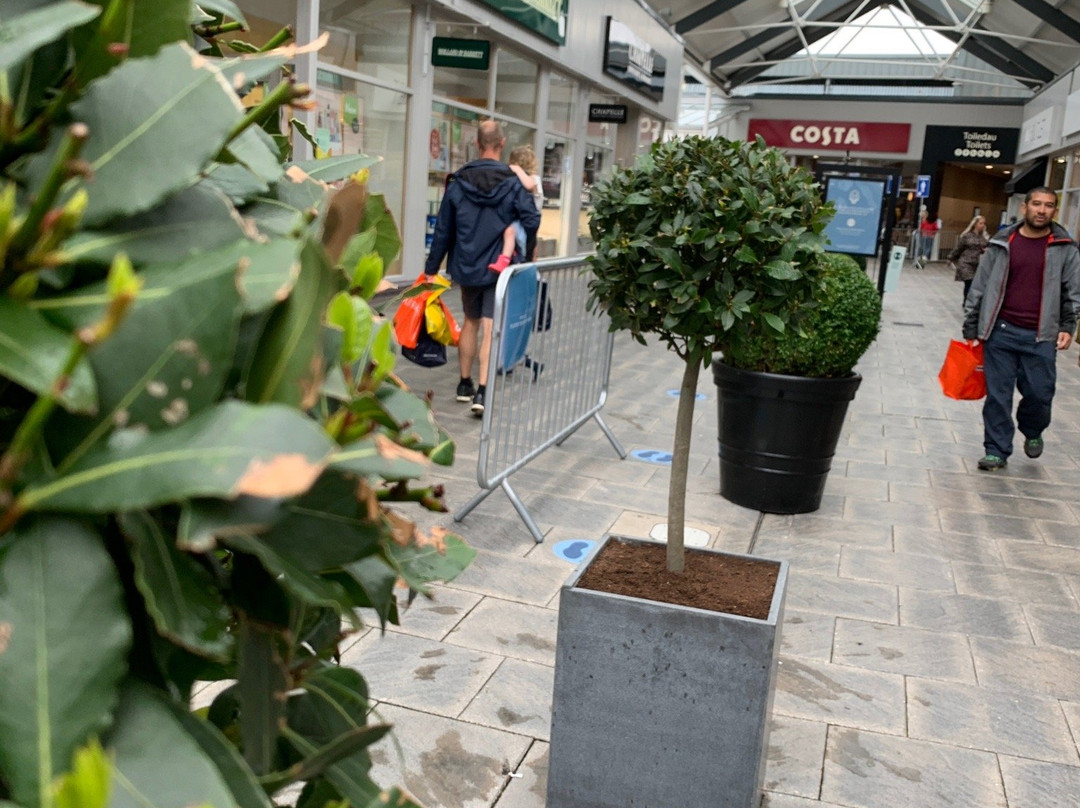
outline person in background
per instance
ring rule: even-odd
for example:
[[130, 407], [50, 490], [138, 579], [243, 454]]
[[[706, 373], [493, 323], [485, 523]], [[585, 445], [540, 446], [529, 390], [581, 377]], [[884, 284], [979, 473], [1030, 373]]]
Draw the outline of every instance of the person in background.
[[962, 306], [968, 295], [979, 261], [986, 249], [989, 241], [986, 231], [986, 224], [985, 217], [977, 214], [960, 235], [954, 248], [949, 254], [948, 259], [950, 263], [955, 265], [955, 280], [964, 282], [963, 291]]
[[929, 262], [935, 237], [940, 227], [937, 219], [929, 216], [928, 211], [924, 208], [920, 213], [918, 229], [918, 253], [915, 263], [915, 268], [922, 269]]
[[[1043, 185], [1026, 193], [1020, 223], [993, 236], [982, 258], [964, 306], [963, 338], [982, 340], [987, 395], [983, 408], [985, 456], [978, 461], [978, 469], [991, 472], [1006, 467], [1017, 427], [1024, 436], [1024, 454], [1036, 459], [1044, 452], [1043, 432], [1051, 422], [1051, 406], [1056, 384], [1056, 352], [1070, 347], [1080, 305], [1080, 253], [1066, 229], [1052, 221], [1057, 205], [1055, 192]], [[1014, 387], [1022, 395], [1013, 424], [1012, 409]]]
[[[524, 187], [531, 195], [538, 211], [542, 211], [544, 198], [541, 181], [538, 171], [538, 162], [531, 146], [526, 145], [517, 147], [511, 151], [508, 163]], [[520, 222], [515, 220], [504, 232], [502, 251], [495, 263], [487, 267], [494, 272], [502, 272], [511, 264], [516, 250], [520, 253], [525, 260], [534, 260], [535, 248], [531, 254], [526, 253], [525, 231]]]
[[[531, 197], [512, 170], [499, 160], [506, 140], [498, 121], [486, 120], [479, 125], [477, 135], [479, 158], [469, 162], [448, 178], [446, 191], [440, 205], [424, 273], [428, 277], [436, 275], [445, 256], [450, 278], [460, 285], [465, 322], [462, 326], [458, 345], [460, 378], [456, 393], [457, 401], [471, 402], [471, 412], [479, 418], [484, 413], [488, 364], [490, 355], [497, 274], [489, 271], [488, 266], [495, 262], [501, 250], [505, 230], [515, 220], [520, 221], [526, 234], [526, 254], [532, 251], [540, 221], [540, 214]], [[478, 358], [480, 385], [473, 384], [471, 368]]]

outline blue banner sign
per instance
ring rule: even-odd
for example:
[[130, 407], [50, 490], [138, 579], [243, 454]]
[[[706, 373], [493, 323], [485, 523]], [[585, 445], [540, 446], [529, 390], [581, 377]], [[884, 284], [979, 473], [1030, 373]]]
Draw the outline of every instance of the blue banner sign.
[[880, 228], [885, 184], [883, 180], [860, 179], [830, 176], [826, 178], [826, 200], [832, 202], [836, 209], [836, 214], [825, 230], [832, 251], [847, 254], [871, 256], [876, 255]]

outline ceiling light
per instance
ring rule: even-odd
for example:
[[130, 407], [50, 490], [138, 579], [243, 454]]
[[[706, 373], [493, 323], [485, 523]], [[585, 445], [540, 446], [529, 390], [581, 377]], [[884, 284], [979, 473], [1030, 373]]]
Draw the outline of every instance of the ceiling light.
[[988, 170], [992, 170], [993, 169], [993, 165], [987, 165], [984, 167]]
[[1010, 170], [1007, 169], [1002, 172], [1006, 175], [1008, 175], [1012, 173], [1011, 170]]

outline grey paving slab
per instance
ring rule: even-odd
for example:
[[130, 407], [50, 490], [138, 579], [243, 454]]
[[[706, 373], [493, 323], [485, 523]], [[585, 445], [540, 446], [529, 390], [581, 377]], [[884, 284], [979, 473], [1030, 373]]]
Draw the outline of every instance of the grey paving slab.
[[993, 754], [905, 738], [871, 733], [847, 728], [830, 727], [827, 743], [821, 797], [852, 808], [936, 808], [941, 805], [959, 808], [1008, 808], [996, 760]]
[[912, 628], [841, 618], [837, 620], [833, 658], [834, 662], [885, 672], [975, 683], [975, 672], [967, 639], [963, 634], [928, 631]]
[[1044, 694], [1071, 701], [1080, 701], [1080, 654], [1055, 648], [1024, 645], [991, 638], [971, 638], [971, 644], [979, 683], [984, 687], [1021, 693]]
[[406, 605], [404, 598], [399, 597], [399, 609], [402, 623], [393, 630], [403, 633], [438, 640], [444, 638], [454, 626], [464, 618], [482, 599], [479, 595], [443, 586], [434, 586], [431, 598], [421, 596], [416, 598], [411, 605]]
[[377, 717], [395, 725], [393, 737], [381, 741], [371, 749], [372, 775], [376, 782], [401, 785], [427, 808], [486, 808], [492, 804], [511, 779], [509, 775], [524, 757], [532, 742], [526, 737], [382, 703], [377, 708]]
[[389, 631], [385, 635], [369, 634], [342, 653], [341, 664], [359, 670], [367, 681], [371, 697], [376, 700], [449, 717], [456, 717], [468, 706], [502, 661], [502, 657]]
[[831, 803], [774, 792], [764, 792], [761, 808], [844, 808], [835, 803]]
[[1059, 607], [1042, 604], [1033, 604], [1024, 608], [1036, 645], [1055, 646], [1074, 651], [1080, 651], [1080, 612], [1074, 602], [1072, 605]]
[[811, 573], [835, 576], [839, 573], [840, 558], [842, 545], [827, 541], [794, 539], [780, 536], [759, 537], [754, 545], [755, 555], [786, 560], [792, 570], [802, 573]]
[[764, 785], [764, 790], [812, 798], [816, 798], [819, 794], [827, 728], [825, 724], [814, 721], [807, 721], [776, 714], [771, 722]]
[[857, 497], [861, 499], [887, 501], [889, 497], [889, 489], [888, 484], [885, 480], [862, 479], [836, 474], [831, 474], [828, 479], [825, 491], [830, 494], [845, 497]]
[[950, 631], [969, 635], [988, 636], [1020, 642], [1031, 642], [1031, 634], [1021, 604], [996, 598], [933, 592], [900, 588], [900, 626], [938, 631]]
[[961, 533], [954, 533], [903, 526], [897, 526], [893, 529], [895, 552], [934, 556], [945, 559], [985, 565], [1003, 565], [997, 543], [993, 539]]
[[525, 563], [521, 559], [501, 553], [479, 550], [471, 565], [450, 583], [451, 587], [509, 600], [546, 606], [572, 571], [566, 563], [546, 554], [535, 555], [535, 542]]
[[974, 594], [1007, 600], [1055, 604], [1072, 602], [1072, 595], [1064, 577], [1043, 572], [1010, 568], [952, 562], [953, 575], [957, 585], [957, 591], [962, 594]]
[[892, 548], [892, 526], [875, 520], [864, 521], [851, 517], [833, 518], [820, 513], [811, 515], [797, 514], [792, 516], [789, 530], [791, 536], [803, 540], [821, 540], [869, 547]]
[[905, 696], [903, 676], [873, 672], [843, 665], [818, 662], [784, 656], [779, 667], [773, 710], [774, 714], [796, 717], [820, 722], [901, 735], [905, 732]]
[[488, 597], [473, 609], [447, 636], [447, 642], [464, 647], [552, 666], [554, 662], [557, 610]]
[[1080, 792], [1080, 768], [1056, 764], [1034, 761], [1002, 755], [1000, 759], [1001, 770], [1009, 800], [1009, 808], [1075, 808]]
[[914, 467], [905, 467], [893, 465], [887, 465], [882, 462], [875, 462], [852, 460], [847, 463], [846, 475], [850, 478], [902, 483], [910, 485], [930, 486], [930, 472], [926, 469]]
[[1080, 766], [1080, 757], [1057, 699], [1031, 694], [1010, 693], [908, 677], [907, 682], [908, 694], [908, 736], [955, 746], [1009, 754], [1039, 760]]
[[1047, 543], [1053, 545], [1080, 548], [1080, 529], [1075, 525], [1056, 522], [1049, 522], [1037, 521], [1037, 528]]
[[520, 491], [518, 493], [535, 522], [556, 526], [576, 528], [600, 537], [618, 516], [621, 507], [603, 504], [604, 500], [586, 502], [568, 497], [543, 493], [530, 495]]
[[942, 508], [939, 512], [941, 529], [947, 532], [966, 533], [995, 539], [1008, 538], [1035, 542], [1041, 540], [1037, 525], [1033, 519], [1022, 517], [947, 508]]
[[967, 467], [963, 458], [945, 455], [938, 453], [928, 455], [916, 452], [891, 449], [886, 451], [886, 464], [891, 465], [929, 470], [966, 471]]
[[521, 777], [511, 777], [510, 781], [496, 803], [497, 808], [544, 808], [546, 801], [546, 795], [549, 745], [535, 740], [515, 773]]
[[898, 599], [896, 587], [880, 584], [846, 580], [824, 575], [796, 573], [790, 576], [785, 607], [831, 615], [838, 615], [894, 623], [898, 622]]
[[1061, 707], [1071, 731], [1074, 741], [1077, 745], [1078, 751], [1080, 751], [1080, 701], [1058, 701]]
[[840, 577], [931, 590], [956, 591], [949, 565], [934, 556], [857, 547], [844, 547], [841, 556], [839, 572]]
[[831, 656], [835, 623], [835, 616], [785, 608], [784, 621], [781, 630], [781, 655], [800, 658], [821, 662], [827, 662]]
[[850, 497], [846, 501], [844, 518], [888, 525], [903, 525], [939, 529], [941, 525], [936, 509], [928, 508], [915, 508], [909, 503], [881, 502]]
[[551, 707], [554, 677], [554, 669], [550, 666], [514, 659], [505, 659], [460, 717], [470, 722], [547, 741], [550, 735]]
[[1000, 541], [999, 545], [1004, 563], [1009, 566], [1067, 575], [1080, 575], [1080, 548], [1053, 546], [1048, 546], [1044, 544], [1012, 541]]

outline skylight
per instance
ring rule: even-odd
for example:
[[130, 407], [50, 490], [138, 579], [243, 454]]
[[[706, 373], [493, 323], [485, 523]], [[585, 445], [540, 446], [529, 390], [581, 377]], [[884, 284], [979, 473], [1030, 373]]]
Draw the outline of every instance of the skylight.
[[892, 6], [879, 8], [845, 24], [834, 32], [812, 44], [799, 54], [825, 55], [860, 56], [944, 56], [953, 52], [956, 44], [930, 28], [918, 22], [901, 10]]

